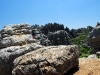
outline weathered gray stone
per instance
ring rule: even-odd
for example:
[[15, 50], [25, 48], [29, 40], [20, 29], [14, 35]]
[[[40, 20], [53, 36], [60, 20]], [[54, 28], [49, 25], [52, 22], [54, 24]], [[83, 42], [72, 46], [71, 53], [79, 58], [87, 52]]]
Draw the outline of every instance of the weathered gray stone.
[[71, 45], [71, 43], [69, 35], [65, 30], [59, 30], [55, 32], [49, 32], [47, 36], [50, 41], [52, 45]]
[[35, 41], [35, 39], [33, 39], [31, 34], [25, 34], [21, 35], [15, 35], [3, 38], [2, 39], [0, 42], [0, 48], [3, 48], [11, 46], [15, 46], [22, 45], [30, 43], [34, 43]]
[[31, 33], [30, 26], [28, 24], [24, 23], [25, 24], [13, 24], [5, 26], [1, 31], [1, 35], [4, 39], [4, 37], [8, 37], [13, 35], [26, 34], [30, 34]]
[[38, 44], [40, 43], [36, 43], [36, 40], [32, 38], [31, 32], [29, 31], [31, 31], [29, 25], [25, 24], [20, 24], [18, 25], [9, 25], [4, 27], [1, 31], [1, 37], [2, 39], [0, 41], [0, 75], [11, 75], [13, 64], [14, 59], [18, 57], [31, 51], [33, 51], [42, 47], [44, 47]]
[[100, 56], [100, 51], [96, 52], [96, 55], [99, 56]]
[[41, 45], [34, 43], [30, 44], [28, 44], [20, 46], [13, 46], [1, 49], [0, 52], [0, 75], [11, 75], [11, 71], [13, 66], [13, 60], [19, 56], [20, 56], [31, 51], [33, 51], [37, 49], [43, 47]]
[[92, 30], [88, 36], [87, 40], [92, 48], [100, 48], [100, 25], [98, 26], [97, 26]]
[[97, 55], [96, 54], [92, 54], [87, 57], [89, 58], [97, 58]]
[[100, 55], [99, 53], [100, 51], [100, 26], [98, 22], [97, 25], [93, 30], [92, 30], [88, 36], [87, 41], [88, 41], [91, 48], [95, 48], [94, 49], [92, 52], [93, 54]]
[[60, 75], [65, 73], [72, 68], [76, 67], [77, 65], [78, 67], [78, 60], [79, 56], [78, 47], [75, 45], [63, 46], [65, 45], [61, 46], [63, 45], [59, 46], [53, 46], [41, 48], [37, 50], [30, 52], [15, 59], [13, 63], [14, 63], [14, 67], [12, 73], [14, 75]]

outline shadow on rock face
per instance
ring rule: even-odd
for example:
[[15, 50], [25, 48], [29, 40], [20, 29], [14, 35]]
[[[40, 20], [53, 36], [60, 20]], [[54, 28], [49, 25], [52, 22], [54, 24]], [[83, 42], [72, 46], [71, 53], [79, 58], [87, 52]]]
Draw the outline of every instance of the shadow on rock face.
[[67, 73], [66, 73], [62, 75], [75, 75], [73, 74], [79, 70], [79, 67], [75, 67], [75, 68], [69, 70]]

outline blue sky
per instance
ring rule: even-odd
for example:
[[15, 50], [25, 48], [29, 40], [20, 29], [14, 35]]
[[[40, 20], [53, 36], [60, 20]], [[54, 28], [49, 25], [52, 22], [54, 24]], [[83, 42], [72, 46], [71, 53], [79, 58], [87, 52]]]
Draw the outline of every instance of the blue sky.
[[46, 24], [47, 23], [51, 23], [58, 22], [56, 23], [64, 24], [65, 28], [66, 26], [69, 27], [71, 29], [73, 28], [78, 29], [76, 28], [87, 27], [89, 25], [93, 26], [94, 28], [97, 22], [100, 22], [100, 0], [0, 0], [0, 31], [5, 25], [12, 24], [29, 23], [31, 25], [37, 24], [42, 25]]

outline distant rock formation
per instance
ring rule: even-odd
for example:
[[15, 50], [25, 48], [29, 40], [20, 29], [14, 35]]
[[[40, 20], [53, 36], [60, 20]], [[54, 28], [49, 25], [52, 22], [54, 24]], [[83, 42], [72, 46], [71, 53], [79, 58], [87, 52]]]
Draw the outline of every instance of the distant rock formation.
[[61, 75], [65, 73], [69, 70], [73, 68], [78, 66], [79, 62], [78, 61], [79, 56], [78, 47], [75, 45], [67, 45], [69, 46], [63, 45], [59, 45], [61, 46], [52, 46], [41, 48], [36, 50], [23, 55], [19, 57], [14, 60], [14, 67], [12, 73], [14, 75]]
[[49, 32], [47, 33], [49, 34], [45, 35], [42, 33], [41, 32], [39, 29], [32, 29], [32, 34], [33, 38], [40, 40], [40, 44], [44, 46], [51, 46], [64, 45], [71, 45], [71, 43], [69, 35], [65, 30], [60, 30], [53, 32]]
[[94, 53], [95, 53], [99, 51], [100, 51], [100, 25], [98, 24], [90, 33], [88, 36], [87, 40], [89, 43], [90, 47], [94, 48], [93, 54]]
[[39, 43], [36, 43], [35, 39], [32, 38], [30, 27], [28, 24], [17, 24], [19, 25], [15, 24], [17, 25], [9, 25], [4, 27], [1, 31], [1, 37], [2, 39], [0, 41], [0, 75], [11, 75], [13, 64], [14, 59], [18, 57], [31, 51], [33, 51], [42, 47], [44, 46], [37, 44]]
[[71, 43], [69, 35], [65, 30], [59, 30], [55, 32], [49, 32], [48, 35], [47, 35], [49, 40], [51, 41], [52, 45], [71, 45]]

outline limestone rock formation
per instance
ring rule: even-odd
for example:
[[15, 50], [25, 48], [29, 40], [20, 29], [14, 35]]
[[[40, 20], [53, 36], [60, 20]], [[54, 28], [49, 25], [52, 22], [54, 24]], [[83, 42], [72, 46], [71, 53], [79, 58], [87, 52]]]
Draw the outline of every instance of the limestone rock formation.
[[64, 45], [71, 45], [71, 43], [69, 35], [65, 30], [58, 30], [54, 32], [49, 32], [47, 33], [49, 34], [45, 35], [42, 33], [40, 32], [43, 32], [38, 29], [32, 29], [32, 34], [34, 39], [35, 38], [39, 40], [40, 40], [40, 44], [44, 46], [49, 46], [53, 45], [51, 46]]
[[77, 65], [78, 67], [78, 60], [79, 56], [78, 47], [75, 45], [67, 45], [69, 46], [63, 45], [59, 45], [61, 46], [52, 46], [41, 48], [37, 50], [30, 52], [19, 57], [15, 59], [13, 63], [14, 63], [14, 65], [12, 73], [14, 75], [61, 75], [65, 73], [72, 68], [76, 67]]
[[53, 45], [71, 45], [71, 43], [69, 35], [65, 30], [59, 30], [55, 32], [49, 32], [47, 36], [48, 36], [48, 38], [52, 44]]
[[35, 39], [32, 38], [31, 32], [30, 28], [28, 24], [20, 24], [18, 25], [10, 25], [6, 26], [1, 30], [1, 34], [0, 47], [0, 75], [11, 75], [12, 67], [13, 67], [13, 63], [14, 59], [18, 57], [31, 51], [33, 51], [42, 47], [44, 46], [42, 46], [37, 43], [36, 43]]
[[[100, 59], [97, 58], [81, 58], [79, 59], [79, 70], [76, 71], [74, 71], [74, 73], [71, 71], [71, 73], [73, 73], [73, 74], [66, 74], [66, 75], [100, 75]], [[75, 70], [75, 69], [74, 70]]]
[[87, 41], [88, 41], [91, 48], [95, 48], [94, 49], [92, 52], [92, 53], [97, 55], [100, 56], [99, 51], [100, 53], [100, 25], [98, 23], [97, 26], [92, 30], [88, 36]]
[[1, 35], [4, 39], [4, 37], [8, 37], [14, 35], [26, 34], [30, 34], [31, 33], [30, 26], [26, 23], [22, 23], [24, 24], [13, 24], [5, 26], [1, 31]]
[[100, 48], [100, 25], [98, 26], [97, 26], [92, 30], [88, 36], [88, 38], [87, 38], [89, 43], [92, 48]]

